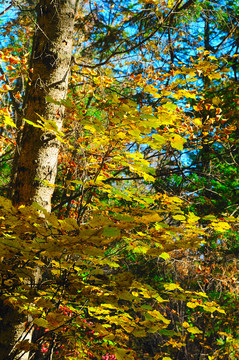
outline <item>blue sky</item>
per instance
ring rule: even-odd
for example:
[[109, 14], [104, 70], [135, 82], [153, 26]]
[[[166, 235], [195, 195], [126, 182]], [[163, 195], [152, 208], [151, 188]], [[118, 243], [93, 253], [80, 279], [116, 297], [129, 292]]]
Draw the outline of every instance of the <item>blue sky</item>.
[[[0, 19], [1, 23], [3, 23], [10, 19], [14, 17], [16, 13], [16, 9], [13, 5], [8, 11], [6, 11], [6, 13], [1, 16]], [[0, 4], [0, 14], [5, 11], [9, 6], [11, 3], [11, 1], [4, 1], [3, 4]]]

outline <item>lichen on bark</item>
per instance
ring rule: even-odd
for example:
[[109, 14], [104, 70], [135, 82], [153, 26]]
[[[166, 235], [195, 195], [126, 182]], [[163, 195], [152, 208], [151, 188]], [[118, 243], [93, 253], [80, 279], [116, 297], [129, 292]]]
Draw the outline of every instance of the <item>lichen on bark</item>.
[[[58, 129], [61, 130], [64, 114], [64, 105], [60, 102], [66, 98], [68, 86], [68, 79], [70, 70], [72, 51], [72, 46], [74, 31], [74, 21], [76, 10], [77, 0], [40, 0], [37, 9], [37, 21], [33, 44], [30, 75], [31, 74], [26, 92], [25, 106], [23, 110], [24, 118], [36, 124], [39, 119], [39, 115], [48, 120], [54, 121]], [[41, 205], [50, 212], [51, 210], [51, 197], [54, 190], [54, 186], [57, 170], [57, 162], [59, 147], [59, 142], [55, 136], [29, 124], [25, 123], [21, 139], [19, 144], [17, 144], [17, 158], [13, 172], [12, 191], [11, 191], [14, 204], [30, 204], [34, 201]], [[48, 101], [51, 97], [55, 102]]]

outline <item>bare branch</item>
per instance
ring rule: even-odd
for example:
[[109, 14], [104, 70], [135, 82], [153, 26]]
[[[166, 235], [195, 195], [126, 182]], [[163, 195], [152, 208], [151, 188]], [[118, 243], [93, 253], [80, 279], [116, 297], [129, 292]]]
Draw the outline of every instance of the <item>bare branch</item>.
[[6, 14], [6, 12], [10, 10], [13, 6], [13, 2], [11, 2], [9, 6], [0, 13], [0, 17]]

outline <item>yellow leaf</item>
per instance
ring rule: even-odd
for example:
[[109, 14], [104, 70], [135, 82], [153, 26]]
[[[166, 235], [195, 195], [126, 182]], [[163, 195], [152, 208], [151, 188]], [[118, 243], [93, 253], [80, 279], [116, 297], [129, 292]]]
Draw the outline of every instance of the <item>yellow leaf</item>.
[[124, 139], [126, 138], [126, 134], [123, 132], [119, 132], [116, 136], [117, 138]]
[[163, 253], [159, 255], [159, 257], [164, 259], [165, 260], [170, 259], [170, 255], [168, 253], [164, 252]]
[[172, 215], [173, 219], [180, 221], [182, 221], [186, 220], [186, 217], [183, 215], [174, 215], [173, 217]]
[[171, 146], [176, 149], [182, 151], [183, 151], [183, 145], [186, 141], [186, 139], [185, 139], [179, 135], [177, 134], [173, 134], [173, 135], [170, 140]]
[[202, 125], [202, 122], [200, 118], [194, 118], [192, 121], [194, 124], [195, 125], [199, 127], [203, 126]]
[[191, 326], [187, 323], [189, 322], [183, 322], [182, 326], [185, 328], [187, 328]]
[[154, 214], [146, 215], [141, 217], [140, 222], [146, 223], [155, 222], [159, 222], [163, 220], [163, 218], [156, 213]]
[[14, 89], [9, 86], [10, 85], [4, 84], [1, 89], [1, 91], [3, 91], [4, 92], [13, 90]]
[[167, 284], [164, 284], [165, 291], [166, 290], [170, 291], [174, 290], [179, 289], [177, 290], [183, 291], [183, 290], [180, 286], [179, 284], [171, 283]]
[[198, 329], [198, 328], [194, 326], [195, 327], [191, 327], [187, 328], [187, 330], [189, 333], [196, 334], [200, 334], [204, 332]]
[[174, 0], [168, 0], [168, 6], [169, 8], [173, 8], [174, 4]]
[[225, 314], [225, 311], [222, 309], [217, 307], [217, 304], [213, 302], [207, 302], [207, 303], [203, 305], [204, 310], [209, 311], [211, 313], [215, 312], [216, 311], [220, 312], [221, 313]]
[[18, 208], [18, 209], [25, 208], [25, 205], [20, 205]]
[[195, 294], [203, 297], [208, 297], [205, 293], [201, 292], [195, 292]]
[[198, 305], [199, 307], [199, 304], [195, 302], [187, 302], [187, 305], [188, 307], [193, 309], [197, 307]]
[[152, 134], [152, 137], [158, 144], [163, 145], [166, 143], [166, 139], [162, 136], [158, 134], [154, 134], [153, 136]]
[[220, 98], [216, 96], [216, 98], [215, 96], [212, 100], [212, 103], [217, 106], [219, 105], [221, 101], [220, 102]]
[[220, 313], [226, 314], [226, 313], [223, 309], [217, 308], [217, 311]]
[[107, 76], [111, 74], [112, 73], [112, 69], [107, 68], [106, 70], [105, 68], [105, 73]]
[[187, 219], [188, 223], [191, 223], [189, 224], [197, 222], [200, 218], [201, 217], [196, 216], [194, 213], [190, 212], [189, 213]]
[[4, 285], [8, 286], [12, 286], [14, 282], [12, 279], [9, 279], [4, 281]]
[[229, 230], [231, 228], [230, 224], [227, 224], [229, 223], [222, 221], [218, 221], [220, 222], [213, 222], [212, 221], [211, 226], [215, 228], [213, 229], [220, 232], [223, 232]]
[[96, 133], [96, 129], [91, 125], [86, 125], [83, 127], [87, 130], [91, 131], [93, 134]]
[[155, 180], [156, 179], [152, 176], [146, 173], [143, 173], [142, 175], [145, 181], [149, 182], [150, 181], [154, 182]]
[[212, 74], [208, 75], [208, 77], [210, 80], [213, 79], [218, 79], [218, 80], [222, 78], [222, 75], [219, 73], [210, 73]]
[[148, 311], [148, 314], [154, 318], [152, 319], [156, 319], [159, 320], [168, 325], [171, 321], [171, 320], [166, 319], [159, 311], [155, 310], [151, 311]]
[[178, 204], [182, 204], [183, 202], [180, 198], [173, 196], [175, 197], [168, 197], [168, 201], [170, 202], [174, 202]]

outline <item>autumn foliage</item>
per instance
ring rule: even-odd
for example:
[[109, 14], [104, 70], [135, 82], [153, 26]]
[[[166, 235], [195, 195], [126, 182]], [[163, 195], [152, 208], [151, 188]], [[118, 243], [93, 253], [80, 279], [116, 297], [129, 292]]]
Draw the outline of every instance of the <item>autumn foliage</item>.
[[[1, 95], [0, 124], [0, 223], [0, 350], [6, 348], [8, 339], [4, 336], [8, 320], [4, 313], [14, 311], [19, 315], [23, 336], [14, 340], [8, 360], [19, 359], [25, 354], [33, 355], [32, 359], [102, 359], [106, 360], [149, 359], [176, 360], [187, 359], [238, 359], [239, 348], [238, 325], [238, 251], [238, 114], [239, 106], [237, 74], [238, 70], [237, 30], [231, 19], [238, 21], [238, 6], [226, 0], [225, 12], [219, 16], [220, 2], [202, 1], [137, 1], [81, 3], [76, 15], [74, 44], [67, 96], [60, 101], [48, 95], [44, 102], [65, 108], [63, 128], [59, 129], [54, 119], [48, 119], [37, 113], [37, 120], [25, 118], [24, 111], [32, 71], [30, 57], [32, 47], [28, 37], [34, 37], [35, 15], [32, 2], [24, 2], [15, 15], [1, 24], [1, 33], [8, 39], [1, 47], [0, 87]], [[54, 184], [42, 179], [35, 179], [47, 188], [54, 188], [51, 214], [39, 203], [13, 205], [10, 194], [17, 151], [21, 151], [21, 135], [25, 125], [57, 140], [59, 145], [58, 173]], [[213, 31], [220, 37], [222, 44], [213, 39]], [[221, 46], [225, 43], [230, 49], [227, 54]]]

